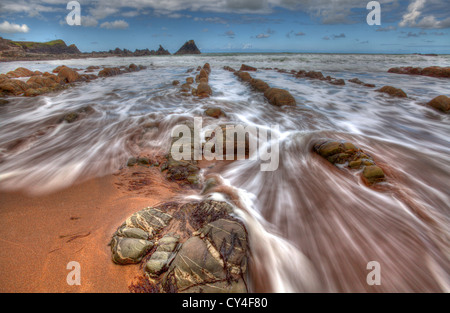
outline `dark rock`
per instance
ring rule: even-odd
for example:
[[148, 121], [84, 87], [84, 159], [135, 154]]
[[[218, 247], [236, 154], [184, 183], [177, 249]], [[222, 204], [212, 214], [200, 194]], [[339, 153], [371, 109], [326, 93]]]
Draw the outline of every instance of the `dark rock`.
[[394, 97], [399, 97], [404, 98], [402, 97], [407, 97], [406, 93], [401, 89], [396, 88], [391, 86], [385, 86], [377, 90], [376, 91], [389, 94], [390, 95]]
[[240, 70], [238, 71], [256, 71], [258, 70], [254, 67], [249, 66], [244, 64], [242, 64]]
[[214, 107], [210, 107], [205, 110], [205, 115], [216, 118], [219, 118], [225, 116], [225, 114], [220, 108]]
[[322, 157], [326, 159], [333, 164], [346, 164], [351, 169], [363, 169], [363, 177], [368, 184], [370, 185], [384, 180], [385, 177], [383, 171], [377, 166], [371, 157], [351, 142], [339, 141], [328, 139], [320, 141], [314, 145], [314, 151]]
[[198, 85], [197, 90], [197, 96], [202, 98], [209, 97], [211, 94], [212, 96], [212, 90], [210, 86], [205, 82], [202, 82]]
[[450, 98], [444, 95], [441, 95], [436, 97], [429, 102], [428, 101], [428, 105], [434, 108], [443, 112], [448, 112], [450, 109]]
[[289, 105], [295, 105], [296, 103], [295, 98], [287, 91], [282, 89], [274, 88], [270, 88], [265, 91], [264, 95], [268, 100], [270, 104], [278, 106]]
[[188, 40], [175, 54], [175, 55], [179, 55], [194, 54], [201, 54], [200, 50], [199, 50], [195, 44], [194, 40]]

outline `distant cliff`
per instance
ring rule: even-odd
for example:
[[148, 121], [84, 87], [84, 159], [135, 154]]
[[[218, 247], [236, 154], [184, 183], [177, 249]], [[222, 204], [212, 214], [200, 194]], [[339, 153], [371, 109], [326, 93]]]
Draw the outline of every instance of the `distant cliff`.
[[201, 52], [197, 47], [194, 41], [195, 40], [188, 40], [175, 54], [175, 55], [179, 55], [194, 54], [201, 54]]
[[56, 56], [70, 55], [72, 56], [82, 54], [79, 50], [74, 44], [67, 46], [63, 40], [55, 40], [47, 42], [16, 41], [9, 40], [4, 38], [0, 37], [0, 57], [3, 59], [11, 58], [12, 59], [35, 58], [39, 59], [43, 57], [51, 55]]

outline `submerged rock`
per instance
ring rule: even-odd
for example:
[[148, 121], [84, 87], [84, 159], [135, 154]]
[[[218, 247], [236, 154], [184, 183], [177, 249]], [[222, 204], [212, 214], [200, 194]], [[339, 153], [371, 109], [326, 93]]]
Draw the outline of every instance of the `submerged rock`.
[[198, 86], [197, 88], [197, 92], [196, 92], [198, 97], [202, 98], [209, 97], [211, 94], [212, 96], [212, 90], [210, 86], [205, 82], [201, 82]]
[[212, 108], [207, 108], [205, 111], [205, 115], [216, 118], [219, 118], [225, 116], [225, 114], [220, 108], [214, 107], [210, 107]]
[[432, 67], [421, 68], [417, 67], [400, 67], [392, 68], [387, 71], [390, 73], [401, 74], [416, 75], [420, 75], [433, 77], [444, 78], [450, 78], [450, 67], [449, 67], [430, 66]]
[[385, 86], [377, 90], [376, 91], [388, 94], [394, 97], [398, 97], [402, 98], [407, 97], [406, 93], [401, 89], [396, 88], [391, 86]]
[[261, 92], [265, 92], [266, 90], [270, 88], [270, 86], [265, 82], [259, 79], [252, 79], [250, 82], [251, 86], [256, 90]]
[[296, 103], [295, 99], [287, 90], [276, 88], [270, 88], [265, 91], [264, 96], [268, 99], [269, 103], [276, 106], [291, 105], [295, 105]]

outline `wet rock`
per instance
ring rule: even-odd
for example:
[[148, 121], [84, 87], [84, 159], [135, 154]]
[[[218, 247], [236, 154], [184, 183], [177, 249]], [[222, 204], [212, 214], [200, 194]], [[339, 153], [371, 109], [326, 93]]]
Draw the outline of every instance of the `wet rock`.
[[238, 71], [256, 71], [258, 70], [254, 67], [249, 66], [244, 64], [242, 64], [240, 70]]
[[145, 231], [139, 228], [133, 228], [125, 227], [120, 229], [116, 232], [116, 236], [128, 238], [140, 239], [144, 240], [148, 240], [149, 238], [149, 234]]
[[240, 80], [246, 82], [250, 82], [252, 79], [251, 75], [247, 72], [244, 72], [238, 71], [234, 73]]
[[72, 83], [77, 81], [80, 80], [80, 74], [74, 70], [70, 68], [63, 66], [58, 72], [58, 76], [63, 83]]
[[181, 85], [181, 91], [184, 92], [189, 92], [191, 89], [191, 85], [187, 83], [185, 83]]
[[219, 118], [225, 116], [225, 114], [220, 108], [214, 107], [210, 107], [212, 108], [207, 108], [205, 111], [205, 115], [216, 118]]
[[402, 67], [392, 68], [387, 71], [390, 73], [400, 74], [415, 75], [420, 75], [433, 77], [446, 78], [450, 78], [450, 67], [449, 67], [430, 66], [432, 67], [421, 68], [417, 67]]
[[151, 230], [147, 232], [142, 230], [153, 228], [146, 226], [163, 218], [159, 214], [156, 220], [143, 214], [150, 214], [149, 208], [135, 213], [123, 223], [115, 233], [111, 242], [111, 249], [114, 262], [121, 264], [138, 263], [146, 254], [152, 253], [145, 258], [144, 272], [158, 288], [156, 290], [166, 292], [247, 292], [247, 260], [249, 252], [247, 233], [243, 223], [231, 216], [233, 210], [232, 206], [225, 202], [210, 200], [203, 200], [184, 203], [173, 202], [165, 203], [153, 209], [164, 210], [173, 210], [174, 222], [182, 224], [169, 224], [170, 220], [164, 223], [169, 230], [176, 226], [177, 233], [168, 233], [155, 242], [156, 249], [148, 250], [153, 244], [151, 234], [158, 235]]
[[377, 90], [376, 91], [388, 94], [394, 97], [401, 97], [399, 98], [407, 97], [406, 93], [401, 89], [396, 88], [391, 86], [385, 86]]
[[159, 240], [157, 249], [153, 253], [150, 258], [147, 262], [145, 266], [145, 270], [150, 276], [155, 277], [166, 271], [170, 263], [175, 256], [174, 252], [178, 245], [179, 240], [179, 236], [177, 235], [168, 234]]
[[330, 84], [342, 86], [343, 85], [345, 85], [345, 81], [343, 79], [339, 79], [331, 78], [329, 81]]
[[363, 177], [369, 185], [373, 184], [377, 182], [383, 181], [385, 177], [383, 172], [375, 163], [372, 157], [350, 142], [332, 140], [327, 138], [326, 140], [322, 140], [315, 144], [313, 150], [318, 154], [329, 161], [331, 163], [335, 165], [339, 164], [346, 165], [351, 169], [363, 169]]
[[10, 78], [29, 77], [35, 74], [32, 71], [22, 67], [20, 67], [12, 71], [9, 72], [5, 75], [9, 78]]
[[27, 82], [31, 89], [32, 88], [51, 87], [55, 87], [60, 85], [61, 80], [58, 76], [54, 75], [49, 75], [51, 76], [32, 76]]
[[137, 158], [133, 157], [129, 158], [127, 162], [127, 166], [131, 167], [132, 166], [136, 165], [137, 163]]
[[197, 81], [200, 81], [200, 79], [206, 79], [207, 82], [208, 80], [208, 73], [203, 69], [201, 69], [199, 74], [198, 77]]
[[364, 168], [363, 173], [364, 178], [371, 184], [375, 183], [379, 181], [383, 181], [385, 177], [383, 170], [379, 167], [375, 165], [369, 165]]
[[205, 63], [203, 67], [203, 68], [209, 75], [211, 72], [211, 68], [209, 63]]
[[1, 92], [6, 95], [13, 95], [15, 96], [22, 95], [29, 87], [26, 83], [20, 80], [14, 79], [5, 79], [1, 81], [0, 82], [0, 92]]
[[246, 283], [242, 281], [247, 269], [247, 254], [248, 248], [246, 231], [242, 224], [238, 221], [226, 219], [220, 219], [206, 225], [184, 243], [163, 278], [162, 283], [163, 288], [168, 292], [198, 292], [215, 290], [215, 292], [247, 292]]
[[450, 109], [450, 98], [444, 95], [441, 95], [436, 97], [429, 102], [428, 101], [428, 105], [436, 109], [447, 113]]
[[270, 88], [270, 86], [265, 82], [259, 79], [252, 79], [250, 82], [251, 86], [256, 90], [261, 92], [265, 92], [266, 90]]
[[68, 123], [72, 123], [86, 116], [95, 112], [95, 111], [92, 107], [88, 106], [86, 106], [73, 111], [68, 113], [64, 115], [60, 122], [62, 122], [64, 121]]
[[172, 218], [171, 214], [168, 214], [157, 208], [152, 208], [150, 207], [137, 212], [132, 215], [119, 227], [114, 236], [119, 236], [121, 232], [124, 228], [138, 228], [144, 231], [149, 234], [148, 236], [150, 240], [161, 231], [169, 223]]
[[99, 72], [98, 76], [101, 77], [108, 77], [118, 75], [121, 73], [120, 69], [116, 67], [112, 68], [105, 68]]
[[313, 71], [309, 71], [304, 74], [305, 76], [306, 77], [314, 79], [325, 80], [325, 79], [324, 75], [320, 72]]
[[265, 91], [264, 95], [268, 100], [270, 104], [278, 106], [289, 105], [295, 105], [296, 103], [295, 98], [287, 91], [282, 89], [274, 88], [270, 88]]
[[224, 66], [223, 69], [229, 71], [230, 72], [234, 72], [232, 73], [236, 72], [236, 70], [228, 66]]
[[90, 70], [100, 69], [100, 67], [98, 66], [88, 66], [87, 69]]
[[145, 254], [153, 247], [153, 242], [141, 239], [118, 237], [120, 236], [114, 236], [111, 242], [112, 259], [114, 263], [121, 264], [132, 264], [139, 263], [142, 259]]
[[194, 78], [193, 77], [190, 77], [186, 78], [186, 83], [191, 84], [195, 83], [194, 82]]
[[174, 80], [172, 83], [173, 86], [175, 86], [179, 84], [180, 82], [178, 80]]
[[362, 81], [357, 78], [352, 78], [354, 79], [349, 79], [348, 81], [353, 83], [367, 87], [374, 88], [375, 86], [374, 84], [370, 84], [362, 82]]
[[203, 82], [199, 84], [197, 88], [197, 96], [201, 98], [210, 97], [208, 96], [212, 95], [212, 90], [210, 86], [207, 83]]

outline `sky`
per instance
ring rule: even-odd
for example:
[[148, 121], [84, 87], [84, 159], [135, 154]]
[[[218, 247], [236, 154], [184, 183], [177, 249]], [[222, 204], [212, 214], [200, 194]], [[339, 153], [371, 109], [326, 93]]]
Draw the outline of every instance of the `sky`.
[[0, 0], [0, 37], [23, 41], [48, 41], [61, 38], [68, 44], [75, 44], [82, 52], [105, 51], [117, 48], [132, 50], [147, 48], [157, 50], [160, 44], [174, 54], [187, 40], [194, 40], [203, 53], [260, 52], [350, 53], [427, 53], [450, 54], [450, 0], [379, 0], [380, 15], [370, 16], [370, 21], [380, 17], [380, 25], [369, 25], [367, 19], [375, 7], [367, 7], [370, 1], [350, 0], [164, 0], [79, 0], [81, 25], [68, 25], [66, 18], [73, 8], [67, 9], [68, 0]]

